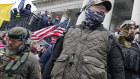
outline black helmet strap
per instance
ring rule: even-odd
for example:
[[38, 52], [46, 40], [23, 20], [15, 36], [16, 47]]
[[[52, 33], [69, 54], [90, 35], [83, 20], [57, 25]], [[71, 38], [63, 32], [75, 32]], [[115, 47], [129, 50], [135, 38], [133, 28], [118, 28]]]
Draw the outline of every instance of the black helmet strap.
[[18, 39], [22, 39], [20, 40], [24, 39], [28, 39], [29, 37], [29, 31], [27, 29], [27, 35], [13, 35], [8, 33], [8, 37]]
[[28, 35], [12, 35], [8, 33], [8, 37], [18, 39], [27, 39], [28, 37]]

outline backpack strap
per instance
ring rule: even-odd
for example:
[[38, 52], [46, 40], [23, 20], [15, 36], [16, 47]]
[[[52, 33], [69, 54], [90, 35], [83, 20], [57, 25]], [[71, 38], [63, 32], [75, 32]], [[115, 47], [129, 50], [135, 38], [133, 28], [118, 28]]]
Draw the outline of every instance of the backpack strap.
[[114, 42], [115, 43], [116, 43], [115, 39], [115, 35], [114, 37], [110, 32], [110, 31], [107, 30], [108, 38], [108, 54], [109, 56], [109, 52]]
[[124, 59], [121, 47], [120, 43], [115, 39], [115, 36], [108, 31], [108, 56], [111, 49], [114, 45], [117, 45], [119, 48], [120, 49], [123, 60], [124, 60]]

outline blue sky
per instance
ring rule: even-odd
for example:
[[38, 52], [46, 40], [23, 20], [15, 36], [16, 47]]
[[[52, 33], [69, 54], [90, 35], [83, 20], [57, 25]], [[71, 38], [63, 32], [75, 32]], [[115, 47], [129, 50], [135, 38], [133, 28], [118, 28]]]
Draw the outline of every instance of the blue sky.
[[[19, 3], [20, 3], [21, 0], [0, 0], [0, 4], [15, 3], [12, 8], [17, 8]], [[26, 4], [31, 4], [32, 6], [31, 11], [32, 9], [32, 12], [36, 10], [36, 7], [30, 2], [34, 0], [26, 0], [24, 7]]]

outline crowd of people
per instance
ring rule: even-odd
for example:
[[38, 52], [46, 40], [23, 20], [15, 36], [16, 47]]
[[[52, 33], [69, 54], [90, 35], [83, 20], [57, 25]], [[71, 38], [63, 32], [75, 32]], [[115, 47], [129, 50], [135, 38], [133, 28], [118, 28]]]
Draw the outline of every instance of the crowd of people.
[[[111, 10], [112, 6], [111, 2], [108, 0], [101, 1], [93, 1], [88, 3], [84, 9], [85, 11], [85, 20], [79, 25], [71, 26], [64, 32], [62, 36], [55, 34], [50, 37], [51, 41], [48, 43], [40, 44], [36, 42], [29, 39], [30, 37], [30, 33], [29, 30], [24, 28], [20, 26], [16, 26], [9, 30], [0, 39], [0, 45], [6, 45], [6, 47], [2, 48], [4, 52], [0, 57], [0, 79], [140, 79], [140, 45], [139, 41], [135, 39], [135, 35], [137, 34], [136, 29], [140, 27], [132, 20], [126, 20], [121, 23], [118, 27], [119, 32], [115, 35], [106, 29], [104, 27], [102, 23], [107, 13]], [[58, 24], [59, 16], [58, 16], [53, 20], [51, 20], [51, 17], [48, 11], [45, 11], [45, 14], [41, 15], [41, 11], [37, 13], [37, 16], [41, 18], [49, 25], [53, 24], [56, 25]], [[27, 42], [30, 40], [31, 42]]]
[[[45, 27], [53, 25], [58, 25], [59, 21], [59, 18], [61, 17], [57, 16], [54, 18], [53, 19], [50, 13], [51, 12], [45, 11], [44, 15], [43, 13], [42, 15], [40, 10], [39, 12], [36, 13], [38, 14], [35, 14], [39, 20], [40, 19], [42, 22], [43, 20], [44, 25], [42, 23], [42, 27], [43, 26], [47, 26]], [[18, 18], [19, 17], [25, 17], [30, 15], [31, 13], [31, 5], [29, 4], [27, 4], [25, 8], [26, 9], [19, 10], [19, 13], [17, 9], [17, 8], [12, 9], [10, 13], [11, 13], [11, 20], [14, 20]], [[39, 24], [39, 21], [38, 22]], [[38, 25], [38, 27], [39, 27], [39, 26]]]

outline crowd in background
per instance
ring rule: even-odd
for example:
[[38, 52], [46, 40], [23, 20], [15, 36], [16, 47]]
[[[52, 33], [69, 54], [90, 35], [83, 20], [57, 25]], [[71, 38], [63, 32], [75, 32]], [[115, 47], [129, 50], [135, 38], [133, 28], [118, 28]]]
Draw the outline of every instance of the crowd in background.
[[[44, 25], [41, 26], [47, 26], [45, 27], [53, 25], [58, 25], [60, 17], [58, 16], [57, 16], [54, 18], [53, 19], [50, 13], [51, 12], [45, 11], [44, 14], [43, 13], [42, 15], [40, 10], [39, 12], [36, 13], [38, 14], [34, 14], [38, 17], [37, 18], [44, 22]], [[31, 14], [31, 5], [29, 4], [27, 4], [25, 8], [26, 9], [21, 10], [23, 11], [18, 12], [17, 8], [15, 8], [12, 10], [11, 11], [11, 20], [16, 19], [18, 17], [24, 16], [23, 17], [27, 16]]]
[[[13, 28], [7, 31], [0, 39], [0, 46], [8, 45], [5, 50], [1, 50], [7, 53], [1, 53], [2, 61], [6, 62], [4, 58], [5, 56], [9, 58], [14, 55], [19, 55], [25, 61], [20, 62], [20, 59], [16, 60], [16, 57], [7, 61], [11, 62], [6, 67], [7, 71], [3, 72], [4, 68], [1, 68], [0, 72], [8, 75], [2, 75], [3, 78], [10, 77], [14, 77], [15, 73], [19, 75], [15, 79], [40, 79], [40, 75], [42, 79], [140, 79], [140, 45], [139, 41], [134, 39], [136, 34], [137, 34], [136, 30], [138, 26], [135, 22], [131, 20], [127, 20], [121, 23], [118, 27], [119, 33], [112, 34], [107, 30], [103, 27], [102, 23], [106, 14], [111, 10], [112, 6], [111, 2], [107, 0], [108, 1], [95, 2], [93, 1], [88, 4], [85, 9], [85, 20], [79, 25], [72, 26], [64, 32], [62, 36], [56, 35], [52, 35], [44, 39], [45, 40], [42, 44], [32, 40], [28, 39], [30, 35], [29, 30], [22, 27], [23, 24]], [[35, 15], [38, 17], [45, 23], [44, 27], [46, 27], [54, 25], [58, 25], [60, 17], [58, 15], [53, 19], [51, 16], [50, 12], [46, 11], [42, 15], [40, 11]], [[15, 7], [11, 12], [11, 21], [16, 18], [22, 16], [31, 14], [31, 5], [27, 4], [24, 10], [18, 12]], [[16, 73], [9, 72], [8, 68], [12, 68], [13, 64], [12, 59], [18, 61], [18, 66], [22, 66], [20, 73]], [[27, 51], [32, 53], [31, 55], [27, 53]], [[11, 54], [12, 56], [8, 56], [5, 54]], [[2, 66], [4, 66], [5, 63], [2, 63]], [[39, 19], [36, 21], [40, 23]], [[26, 62], [25, 64], [22, 62]], [[1, 79], [1, 73], [0, 76]]]

